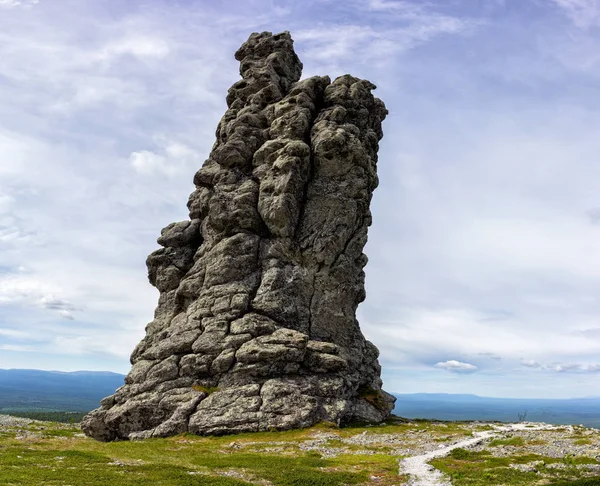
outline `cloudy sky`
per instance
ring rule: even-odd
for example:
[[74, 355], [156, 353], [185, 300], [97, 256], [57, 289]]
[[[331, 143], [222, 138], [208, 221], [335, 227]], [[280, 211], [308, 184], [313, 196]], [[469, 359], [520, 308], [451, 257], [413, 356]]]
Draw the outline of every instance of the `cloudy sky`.
[[252, 31], [291, 31], [304, 66], [304, 75], [349, 73], [372, 80], [391, 113], [385, 123], [379, 163], [380, 184], [373, 201], [374, 222], [368, 238], [367, 300], [358, 309], [363, 331], [380, 349], [387, 391], [468, 393], [505, 397], [562, 397], [600, 395], [600, 0], [305, 0], [241, 0], [217, 3], [207, 0], [0, 0], [0, 368], [129, 371], [128, 357], [152, 317], [158, 293], [146, 280], [145, 259], [164, 225], [187, 218], [186, 200], [193, 188], [192, 177], [210, 151], [228, 87], [240, 77], [233, 53]]

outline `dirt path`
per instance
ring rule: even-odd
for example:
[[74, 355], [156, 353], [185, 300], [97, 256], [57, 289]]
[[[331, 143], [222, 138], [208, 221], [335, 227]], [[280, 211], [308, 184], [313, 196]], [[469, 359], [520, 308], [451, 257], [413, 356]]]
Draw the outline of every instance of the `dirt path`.
[[427, 463], [433, 459], [445, 456], [450, 453], [453, 449], [460, 448], [466, 448], [474, 446], [488, 439], [494, 438], [498, 436], [503, 432], [507, 432], [521, 430], [548, 430], [558, 427], [553, 425], [532, 423], [519, 423], [517, 424], [493, 425], [494, 430], [478, 432], [473, 432], [473, 437], [459, 442], [452, 445], [428, 452], [424, 454], [406, 458], [400, 461], [400, 474], [407, 474], [412, 477], [407, 484], [409, 486], [451, 486], [451, 482], [438, 470]]

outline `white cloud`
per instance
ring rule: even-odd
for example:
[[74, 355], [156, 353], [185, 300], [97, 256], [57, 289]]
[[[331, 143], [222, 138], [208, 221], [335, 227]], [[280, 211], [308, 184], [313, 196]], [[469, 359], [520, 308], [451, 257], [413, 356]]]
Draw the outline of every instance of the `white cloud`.
[[325, 26], [295, 30], [294, 35], [295, 41], [303, 44], [302, 50], [303, 58], [329, 69], [338, 69], [343, 65], [347, 65], [350, 58], [359, 63], [366, 63], [372, 68], [380, 69], [396, 61], [398, 56], [443, 34], [453, 34], [466, 33], [476, 24], [472, 21], [443, 16], [416, 16], [412, 15], [406, 19], [410, 21], [407, 26], [401, 27], [395, 26], [374, 28], [366, 25], [353, 25]]
[[40, 300], [40, 305], [45, 308], [55, 310], [65, 310], [63, 311], [75, 310], [75, 307], [70, 303], [66, 301], [55, 298], [53, 295], [44, 295]]
[[165, 152], [168, 157], [177, 158], [175, 159], [194, 158], [198, 156], [198, 155], [195, 151], [188, 146], [177, 142], [169, 141], [165, 147]]
[[[55, 351], [60, 351], [66, 354], [75, 356], [82, 355], [110, 356], [125, 359], [129, 357], [133, 348], [131, 344], [135, 342], [127, 332], [122, 332], [123, 339], [118, 340], [112, 339], [107, 339], [106, 336], [94, 333], [83, 336], [72, 336], [74, 335], [59, 336], [53, 339], [51, 346]], [[133, 339], [137, 339], [136, 335]]]
[[198, 167], [202, 163], [198, 153], [188, 146], [182, 143], [165, 139], [159, 136], [154, 139], [162, 146], [160, 150], [164, 155], [148, 150], [137, 151], [130, 154], [129, 159], [131, 165], [137, 173], [148, 176], [153, 175], [173, 176], [179, 174], [186, 174], [186, 170], [193, 172], [195, 167]]
[[534, 360], [521, 360], [521, 365], [530, 368], [540, 368], [541, 366], [542, 365]]
[[[12, 304], [35, 307], [39, 307], [50, 310], [56, 310], [62, 318], [72, 319], [71, 311], [79, 310], [76, 307], [67, 301], [55, 298], [51, 293], [48, 293], [51, 288], [58, 289], [57, 285], [50, 282], [45, 279], [32, 275], [22, 275], [9, 273], [0, 277], [0, 304]], [[17, 331], [0, 329], [0, 335], [15, 337], [19, 337], [22, 333]], [[22, 335], [30, 335], [26, 333]]]
[[477, 370], [477, 366], [467, 363], [462, 362], [455, 360], [451, 360], [443, 362], [439, 362], [434, 365], [436, 368], [440, 368], [452, 372], [460, 373], [469, 372], [473, 372]]
[[147, 175], [158, 173], [166, 174], [170, 173], [172, 169], [169, 167], [167, 158], [150, 151], [142, 151], [131, 153], [129, 158], [132, 166], [138, 173]]
[[9, 243], [14, 242], [17, 240], [25, 238], [25, 235], [23, 235], [18, 227], [14, 226], [4, 227], [0, 228], [0, 243]]
[[30, 333], [13, 329], [0, 328], [0, 336], [2, 336], [12, 338], [17, 338], [21, 339], [28, 338], [30, 337]]
[[14, 201], [14, 198], [9, 195], [5, 194], [0, 194], [0, 214], [5, 213], [9, 212], [8, 211], [11, 207]]
[[166, 40], [158, 37], [142, 36], [134, 36], [111, 42], [98, 53], [97, 58], [103, 61], [109, 61], [118, 56], [129, 55], [142, 58], [150, 58], [163, 59], [170, 53], [170, 49]]
[[574, 372], [578, 372], [595, 373], [600, 371], [600, 364], [595, 363], [591, 364], [573, 363], [561, 363], [541, 364], [532, 360], [522, 360], [520, 365], [527, 367], [550, 371], [559, 373]]
[[503, 358], [500, 356], [494, 353], [490, 352], [480, 352], [475, 354], [478, 356], [480, 356], [486, 358], [492, 359], [497, 361], [501, 361]]
[[[490, 365], [476, 358], [480, 353], [489, 353], [502, 357], [506, 367], [521, 360], [521, 355], [529, 356], [528, 361], [543, 363], [559, 355], [566, 360], [583, 359], [591, 360], [600, 353], [600, 342], [575, 333], [566, 332], [560, 314], [552, 318], [553, 309], [542, 315], [542, 323], [537, 322], [539, 310], [531, 315], [498, 317], [489, 312], [476, 312], [465, 309], [438, 309], [411, 308], [407, 302], [399, 302], [395, 305], [390, 303], [389, 313], [396, 315], [392, 318], [374, 316], [370, 319], [365, 318], [361, 309], [360, 321], [370, 340], [378, 344], [389, 365], [422, 366], [442, 355], [473, 356], [482, 368], [489, 369]], [[384, 296], [383, 301], [392, 299]]]
[[31, 346], [25, 345], [3, 344], [0, 345], [0, 350], [6, 351], [17, 352], [31, 352], [35, 351], [35, 348]]
[[418, 5], [404, 1], [400, 0], [369, 0], [368, 4], [368, 8], [372, 10], [389, 12], [390, 11], [401, 11], [406, 14], [410, 14], [416, 12], [414, 11], [420, 12], [422, 11], [422, 7]]
[[[367, 1], [348, 1], [340, 10], [345, 13], [352, 11], [352, 17], [359, 15], [359, 20], [355, 22], [333, 23], [308, 23], [309, 27], [294, 29], [293, 35], [306, 66], [305, 74], [318, 74], [323, 69], [333, 76], [348, 72], [347, 66], [351, 63], [354, 67], [354, 75], [381, 79], [399, 67], [402, 56], [417, 47], [432, 42], [443, 35], [467, 35], [481, 25], [481, 20], [436, 12], [431, 4], [415, 2], [375, 0]], [[310, 68], [318, 67], [319, 71]]]
[[556, 363], [548, 365], [547, 364], [546, 368], [552, 371], [559, 372], [563, 372], [580, 370], [581, 369], [581, 365], [576, 363]]
[[586, 29], [599, 23], [600, 19], [600, 0], [553, 0], [555, 4], [559, 6], [577, 27]]
[[7, 8], [20, 7], [18, 6], [29, 8], [39, 3], [40, 0], [0, 0], [0, 8]]
[[8, 274], [0, 276], [0, 303], [25, 302], [33, 303], [49, 291], [49, 285], [33, 277], [27, 276], [17, 276]]

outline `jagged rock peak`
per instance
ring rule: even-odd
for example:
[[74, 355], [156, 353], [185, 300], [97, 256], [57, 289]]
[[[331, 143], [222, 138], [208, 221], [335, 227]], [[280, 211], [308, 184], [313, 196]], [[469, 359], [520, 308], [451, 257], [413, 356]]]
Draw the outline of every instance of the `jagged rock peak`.
[[363, 267], [368, 263], [363, 251], [371, 218], [369, 203], [378, 182], [376, 171], [378, 143], [382, 136], [381, 123], [387, 113], [384, 104], [372, 95], [373, 83], [347, 75], [334, 79], [316, 76], [300, 81], [302, 67], [288, 32], [275, 35], [265, 32], [252, 34], [236, 53], [242, 78], [227, 91], [227, 111], [218, 124], [215, 143], [208, 159], [194, 176], [195, 189], [188, 200], [189, 220], [164, 227], [158, 242], [162, 247], [147, 258], [149, 280], [160, 292], [154, 319], [131, 355], [132, 368], [121, 388], [101, 402], [101, 407], [87, 415], [81, 425], [86, 434], [99, 440], [163, 437], [186, 432], [202, 435], [303, 427], [322, 421], [341, 423], [351, 421], [382, 422], [390, 413], [395, 399], [382, 390], [377, 348], [363, 337], [354, 313], [365, 296]]

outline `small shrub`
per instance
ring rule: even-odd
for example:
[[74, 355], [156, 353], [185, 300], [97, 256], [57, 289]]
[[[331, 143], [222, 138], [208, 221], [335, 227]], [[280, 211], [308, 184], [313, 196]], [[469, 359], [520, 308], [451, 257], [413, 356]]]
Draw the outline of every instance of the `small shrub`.
[[532, 439], [527, 442], [527, 445], [547, 445], [548, 443], [548, 441], [547, 440], [539, 439]]
[[470, 461], [475, 460], [480, 460], [483, 456], [488, 454], [485, 451], [477, 452], [469, 450], [462, 448], [456, 448], [449, 452], [451, 453], [447, 456], [453, 459], [460, 460]]
[[520, 437], [511, 437], [513, 438], [503, 439], [495, 439], [491, 441], [489, 445], [490, 447], [503, 446], [523, 446], [524, 442], [522, 438]]
[[381, 390], [375, 390], [367, 385], [364, 385], [359, 388], [358, 392], [360, 397], [364, 399], [375, 407], [379, 410], [386, 411], [388, 406], [382, 393]]
[[576, 480], [567, 480], [555, 482], [549, 484], [546, 486], [600, 486], [600, 476], [595, 478], [587, 478]]
[[339, 429], [339, 427], [336, 423], [329, 421], [322, 421], [318, 423], [314, 426], [314, 427], [326, 429]]

